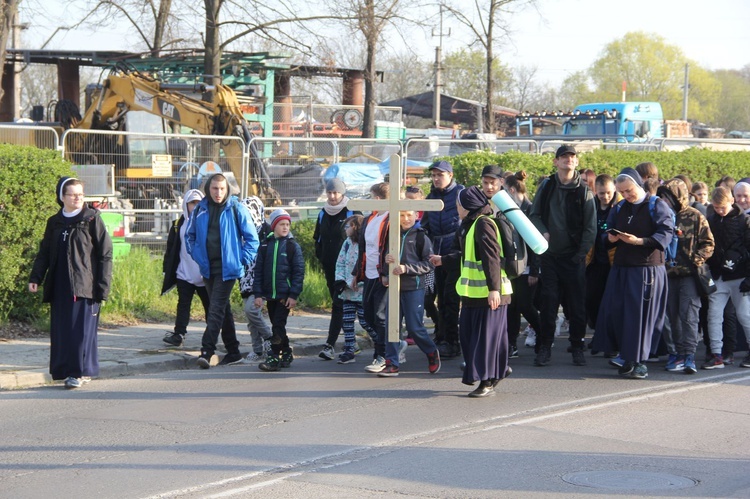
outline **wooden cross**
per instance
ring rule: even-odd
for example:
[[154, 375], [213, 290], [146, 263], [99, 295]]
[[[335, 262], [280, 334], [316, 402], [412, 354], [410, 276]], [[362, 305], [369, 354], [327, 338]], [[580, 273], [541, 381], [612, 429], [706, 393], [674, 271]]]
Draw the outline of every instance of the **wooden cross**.
[[[391, 155], [390, 160], [389, 182], [390, 190], [389, 199], [382, 200], [376, 199], [358, 199], [350, 200], [347, 204], [348, 209], [360, 211], [388, 211], [390, 223], [389, 230], [389, 244], [388, 253], [395, 256], [398, 262], [400, 251], [401, 233], [399, 211], [441, 211], [444, 203], [440, 200], [422, 200], [400, 199], [400, 195], [402, 184], [402, 177], [400, 155]], [[393, 264], [389, 268], [388, 307], [387, 342], [400, 342], [400, 277], [392, 274]]]

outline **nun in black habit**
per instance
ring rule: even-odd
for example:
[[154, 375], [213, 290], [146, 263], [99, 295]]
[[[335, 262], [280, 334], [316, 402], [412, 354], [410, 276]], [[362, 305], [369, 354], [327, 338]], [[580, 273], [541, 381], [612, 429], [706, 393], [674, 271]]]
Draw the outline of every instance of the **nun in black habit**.
[[619, 351], [624, 364], [619, 369], [619, 375], [642, 380], [649, 372], [642, 360], [648, 359], [652, 344], [657, 344], [664, 322], [667, 299], [667, 278], [665, 264], [665, 251], [672, 238], [674, 224], [670, 210], [663, 200], [655, 198], [652, 210], [640, 176], [633, 168], [624, 168], [615, 179], [616, 187], [624, 199], [611, 210], [607, 222], [608, 232], [602, 236], [609, 247], [616, 246], [614, 260], [607, 282], [597, 323], [592, 349], [603, 351]]
[[44, 283], [43, 302], [50, 303], [51, 321], [50, 338], [51, 342], [50, 373], [54, 380], [65, 380], [65, 388], [77, 388], [99, 374], [97, 335], [100, 305], [108, 298], [112, 272], [112, 243], [98, 210], [91, 208], [84, 202], [83, 185], [79, 180], [64, 176], [58, 183], [55, 193], [60, 210], [47, 220], [46, 229], [33, 265], [28, 287], [30, 292], [37, 292], [39, 284]]

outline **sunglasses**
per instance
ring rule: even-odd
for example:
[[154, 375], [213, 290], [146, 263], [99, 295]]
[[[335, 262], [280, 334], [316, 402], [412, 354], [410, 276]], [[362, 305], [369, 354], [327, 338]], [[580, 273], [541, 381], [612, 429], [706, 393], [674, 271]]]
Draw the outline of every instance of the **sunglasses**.
[[406, 188], [406, 192], [409, 193], [417, 193], [421, 191], [420, 187], [408, 186]]

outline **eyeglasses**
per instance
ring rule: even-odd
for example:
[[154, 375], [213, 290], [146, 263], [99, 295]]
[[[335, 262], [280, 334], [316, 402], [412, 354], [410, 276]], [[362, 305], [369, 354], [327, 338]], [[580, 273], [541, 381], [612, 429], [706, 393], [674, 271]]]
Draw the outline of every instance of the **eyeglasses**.
[[65, 196], [72, 198], [83, 198], [85, 194], [81, 193], [67, 193], [69, 194], [65, 194]]
[[417, 193], [421, 191], [420, 187], [408, 186], [406, 188], [406, 192], [409, 193]]

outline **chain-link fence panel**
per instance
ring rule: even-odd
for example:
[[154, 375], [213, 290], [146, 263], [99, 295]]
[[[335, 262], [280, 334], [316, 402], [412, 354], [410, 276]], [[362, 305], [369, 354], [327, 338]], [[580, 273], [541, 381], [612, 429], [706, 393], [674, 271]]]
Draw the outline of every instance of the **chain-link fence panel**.
[[406, 157], [411, 161], [432, 163], [437, 157], [453, 157], [467, 152], [478, 151], [487, 151], [500, 154], [510, 151], [518, 151], [532, 153], [539, 153], [539, 147], [537, 141], [524, 139], [493, 139], [489, 140], [475, 139], [415, 138], [407, 139], [405, 147]]
[[0, 126], [0, 143], [16, 145], [36, 147], [40, 149], [50, 149], [55, 150], [59, 149], [60, 139], [58, 132], [55, 128], [50, 127], [26, 125], [4, 124]]

